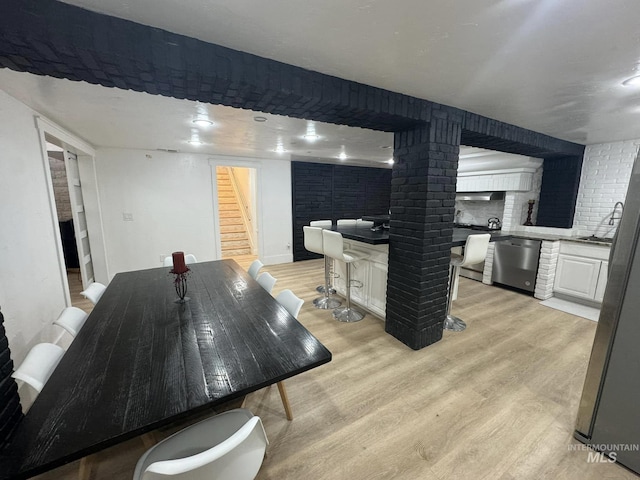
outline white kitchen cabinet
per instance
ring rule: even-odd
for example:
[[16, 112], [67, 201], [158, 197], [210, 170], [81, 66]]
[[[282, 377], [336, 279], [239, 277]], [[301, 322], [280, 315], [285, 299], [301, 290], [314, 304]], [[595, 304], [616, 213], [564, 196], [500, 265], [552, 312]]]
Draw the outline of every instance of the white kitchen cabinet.
[[596, 290], [602, 261], [589, 258], [560, 254], [558, 258], [554, 288], [555, 292], [592, 300], [595, 299]]
[[[352, 302], [385, 319], [386, 311], [386, 293], [388, 262], [388, 245], [372, 245], [345, 239], [344, 245], [346, 249], [354, 249], [366, 251], [370, 256], [365, 259], [352, 263], [351, 268], [351, 277], [352, 281], [351, 294]], [[334, 270], [337, 276], [334, 280], [334, 286], [339, 294], [344, 297], [346, 296], [346, 266], [343, 262], [334, 261]], [[361, 281], [362, 287], [353, 286]]]
[[369, 286], [367, 306], [369, 310], [385, 319], [386, 311], [386, 291], [388, 267], [387, 263], [371, 262], [369, 266]]
[[558, 258], [554, 286], [554, 293], [601, 304], [606, 286], [608, 270], [608, 261], [609, 247], [602, 246], [581, 244], [573, 242], [561, 242]]

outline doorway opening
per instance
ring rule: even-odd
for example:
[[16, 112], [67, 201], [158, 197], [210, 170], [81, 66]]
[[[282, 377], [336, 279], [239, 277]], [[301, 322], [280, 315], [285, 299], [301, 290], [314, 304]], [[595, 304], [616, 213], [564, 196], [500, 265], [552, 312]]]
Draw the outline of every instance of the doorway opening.
[[258, 256], [258, 232], [256, 183], [257, 173], [255, 168], [223, 166], [216, 166], [217, 199], [219, 224], [219, 234], [220, 258], [225, 259], [233, 259], [242, 267], [246, 269]]
[[86, 311], [91, 311], [93, 304], [79, 294], [94, 280], [94, 275], [88, 231], [79, 173], [78, 160], [76, 154], [63, 147], [64, 143], [49, 134], [45, 134], [46, 148], [61, 241], [71, 304]]

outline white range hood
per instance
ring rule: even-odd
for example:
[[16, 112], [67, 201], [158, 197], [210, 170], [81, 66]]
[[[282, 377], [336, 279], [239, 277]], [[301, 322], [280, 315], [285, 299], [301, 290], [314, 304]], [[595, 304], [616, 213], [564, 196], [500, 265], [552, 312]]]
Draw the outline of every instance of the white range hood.
[[486, 150], [468, 155], [461, 155], [459, 160], [457, 176], [457, 192], [483, 192], [528, 191], [532, 189], [534, 173], [544, 164], [542, 159]]

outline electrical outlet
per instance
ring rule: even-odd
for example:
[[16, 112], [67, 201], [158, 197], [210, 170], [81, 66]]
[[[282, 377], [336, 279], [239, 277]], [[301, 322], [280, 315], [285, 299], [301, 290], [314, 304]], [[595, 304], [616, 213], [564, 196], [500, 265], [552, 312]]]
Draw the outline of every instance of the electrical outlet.
[[160, 262], [163, 263], [165, 258], [168, 256], [165, 254], [160, 254]]
[[133, 221], [133, 213], [123, 212], [122, 217], [123, 215], [123, 221]]
[[289, 243], [286, 244], [286, 249], [289, 250], [291, 249], [291, 244]]

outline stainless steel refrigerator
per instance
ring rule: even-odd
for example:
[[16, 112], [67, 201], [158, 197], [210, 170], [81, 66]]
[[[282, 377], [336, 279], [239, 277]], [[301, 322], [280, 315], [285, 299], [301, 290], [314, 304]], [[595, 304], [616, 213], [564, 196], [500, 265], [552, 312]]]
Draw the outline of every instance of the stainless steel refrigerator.
[[609, 275], [576, 422], [575, 437], [582, 442], [593, 446], [633, 471], [640, 473], [640, 250], [639, 246], [640, 228], [640, 161], [637, 157], [633, 168], [621, 220], [618, 226], [610, 257]]

